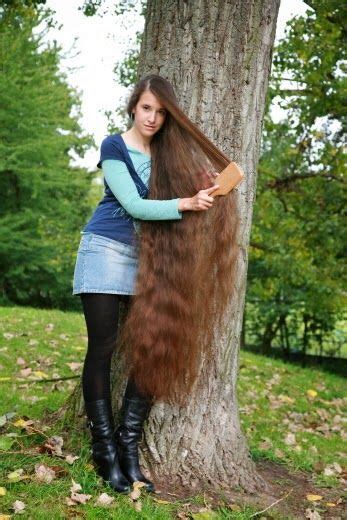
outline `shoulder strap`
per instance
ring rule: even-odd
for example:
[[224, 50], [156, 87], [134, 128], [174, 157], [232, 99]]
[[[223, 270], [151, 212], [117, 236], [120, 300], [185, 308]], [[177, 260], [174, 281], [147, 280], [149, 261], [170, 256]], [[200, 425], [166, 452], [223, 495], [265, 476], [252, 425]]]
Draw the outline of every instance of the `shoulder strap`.
[[147, 187], [138, 175], [136, 171], [127, 148], [123, 139], [119, 133], [114, 136], [116, 141], [119, 146], [124, 158], [124, 162], [125, 162], [128, 168], [130, 174], [134, 182], [141, 197], [144, 198], [148, 196], [149, 191]]

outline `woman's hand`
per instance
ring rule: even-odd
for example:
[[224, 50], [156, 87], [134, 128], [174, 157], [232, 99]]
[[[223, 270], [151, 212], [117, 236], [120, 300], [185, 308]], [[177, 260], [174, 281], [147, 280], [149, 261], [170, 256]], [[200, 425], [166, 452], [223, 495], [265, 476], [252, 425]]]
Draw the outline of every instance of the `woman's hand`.
[[179, 200], [178, 207], [179, 211], [189, 211], [187, 210], [196, 211], [200, 211], [209, 209], [212, 205], [215, 199], [209, 195], [219, 188], [219, 185], [215, 185], [207, 189], [200, 190], [194, 197], [190, 198], [183, 198]]

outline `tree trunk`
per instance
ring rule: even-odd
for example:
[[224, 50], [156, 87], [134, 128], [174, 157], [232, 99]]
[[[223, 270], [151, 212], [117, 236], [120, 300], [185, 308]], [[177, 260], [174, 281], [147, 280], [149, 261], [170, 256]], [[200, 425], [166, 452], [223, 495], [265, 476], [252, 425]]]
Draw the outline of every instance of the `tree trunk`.
[[[221, 150], [243, 167], [246, 178], [238, 189], [241, 217], [240, 252], [238, 261], [237, 296], [226, 313], [223, 330], [216, 331], [217, 348], [213, 366], [204, 364], [188, 406], [184, 409], [158, 402], [152, 409], [146, 426], [141, 455], [142, 464], [156, 481], [178, 483], [197, 489], [208, 488], [229, 490], [237, 485], [252, 493], [265, 485], [257, 473], [240, 426], [236, 391], [239, 357], [239, 347], [244, 307], [250, 233], [253, 205], [255, 199], [256, 175], [263, 116], [277, 18], [280, 0], [199, 0], [170, 2], [163, 0], [148, 0], [146, 21], [141, 50], [138, 77], [151, 73], [157, 73], [169, 79], [173, 84], [181, 106], [187, 114]], [[121, 360], [115, 355], [115, 361], [113, 390], [115, 410], [119, 407], [123, 385]]]

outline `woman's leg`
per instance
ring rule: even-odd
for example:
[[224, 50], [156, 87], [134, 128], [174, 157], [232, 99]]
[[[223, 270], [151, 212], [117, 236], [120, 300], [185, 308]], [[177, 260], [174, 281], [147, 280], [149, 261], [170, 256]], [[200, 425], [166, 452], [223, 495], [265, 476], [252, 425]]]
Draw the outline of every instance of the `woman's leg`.
[[116, 491], [128, 493], [131, 489], [130, 484], [120, 469], [116, 444], [114, 437], [114, 426], [110, 390], [110, 369], [112, 354], [116, 343], [119, 307], [119, 300], [118, 295], [91, 293], [85, 293], [81, 296], [88, 334], [88, 348], [85, 360], [82, 379], [85, 407], [92, 438], [92, 444], [93, 460], [97, 467], [99, 475]]
[[88, 335], [88, 348], [84, 364], [82, 379], [84, 400], [91, 401], [105, 398], [110, 399], [110, 370], [112, 354], [116, 344], [118, 324], [119, 306], [119, 296], [111, 294], [87, 293], [83, 293], [81, 297]]

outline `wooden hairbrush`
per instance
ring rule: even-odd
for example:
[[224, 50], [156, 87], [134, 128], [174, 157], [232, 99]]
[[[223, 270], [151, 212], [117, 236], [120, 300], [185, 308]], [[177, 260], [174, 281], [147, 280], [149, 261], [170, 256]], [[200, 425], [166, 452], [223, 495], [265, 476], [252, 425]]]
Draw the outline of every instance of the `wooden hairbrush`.
[[210, 196], [214, 197], [216, 196], [225, 195], [230, 192], [233, 188], [241, 182], [244, 176], [244, 172], [237, 163], [231, 162], [218, 176], [214, 178], [214, 184], [218, 184], [220, 186], [217, 190], [210, 194]]

